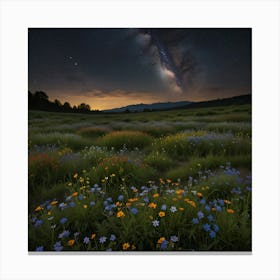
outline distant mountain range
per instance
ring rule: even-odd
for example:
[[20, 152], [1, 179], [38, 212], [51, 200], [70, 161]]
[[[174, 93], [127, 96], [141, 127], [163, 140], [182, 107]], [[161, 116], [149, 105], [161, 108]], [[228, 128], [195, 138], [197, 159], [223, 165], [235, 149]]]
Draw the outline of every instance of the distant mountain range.
[[126, 111], [133, 112], [154, 111], [163, 110], [168, 110], [186, 106], [192, 103], [193, 102], [187, 101], [181, 101], [177, 102], [167, 102], [161, 103], [145, 104], [141, 103], [141, 104], [130, 105], [123, 107], [106, 110], [102, 111], [105, 112], [113, 113], [128, 112]]
[[110, 113], [133, 112], [156, 111], [170, 110], [175, 109], [207, 107], [219, 106], [238, 105], [251, 103], [252, 99], [251, 94], [247, 94], [249, 95], [244, 95], [236, 96], [228, 98], [211, 100], [207, 101], [197, 102], [186, 101], [172, 102], [157, 103], [149, 104], [138, 104], [130, 105], [123, 107], [106, 110], [103, 110], [103, 112]]

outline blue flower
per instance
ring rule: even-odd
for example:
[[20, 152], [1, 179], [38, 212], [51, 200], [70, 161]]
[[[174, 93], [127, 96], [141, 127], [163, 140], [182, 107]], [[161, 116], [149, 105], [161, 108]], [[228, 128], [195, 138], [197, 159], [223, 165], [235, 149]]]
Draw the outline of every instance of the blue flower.
[[209, 222], [213, 221], [214, 219], [212, 215], [211, 214], [207, 216], [209, 217], [207, 217]]
[[60, 207], [62, 211], [63, 210], [68, 207], [67, 206], [65, 203], [60, 203], [59, 205], [59, 209]]
[[108, 237], [103, 236], [99, 238], [99, 243], [103, 244], [104, 243], [106, 242], [107, 238]]
[[113, 234], [111, 234], [110, 239], [110, 241], [115, 241], [116, 240], [116, 236]]
[[223, 209], [219, 206], [216, 206], [216, 210], [217, 212], [221, 212], [222, 210]]
[[217, 224], [216, 225], [215, 223], [213, 227], [215, 232], [218, 232], [219, 230], [219, 228]]
[[154, 220], [153, 222], [152, 220], [152, 224], [154, 227], [158, 227], [160, 223], [158, 220]]
[[210, 212], [211, 208], [207, 205], [206, 204], [205, 209], [207, 212]]
[[46, 209], [47, 207], [47, 210], [50, 210], [52, 207], [52, 205], [47, 205]]
[[74, 202], [70, 202], [69, 205], [70, 207], [74, 207], [76, 204]]
[[112, 197], [108, 197], [106, 200], [111, 203], [112, 203], [113, 199], [112, 201]]
[[206, 201], [203, 197], [200, 201], [200, 202], [203, 206], [206, 202]]
[[219, 198], [218, 203], [222, 206], [224, 206], [224, 200], [220, 199]]
[[203, 229], [207, 232], [210, 231], [210, 225], [207, 223], [203, 225]]
[[177, 236], [173, 235], [175, 236], [172, 236], [171, 235], [170, 240], [175, 243], [176, 242], [179, 240]]
[[78, 198], [80, 199], [78, 200], [83, 200], [84, 196], [81, 194], [79, 194]]
[[145, 203], [149, 203], [149, 199], [150, 198], [146, 197], [143, 199]]
[[43, 246], [39, 246], [34, 250], [37, 251], [44, 251], [44, 247]]
[[178, 210], [177, 209], [175, 206], [171, 206], [173, 207], [170, 207], [170, 211], [173, 213], [174, 213]]
[[38, 221], [37, 219], [34, 225], [35, 229], [36, 228], [43, 224], [43, 221], [38, 219]]
[[196, 218], [193, 218], [192, 221], [193, 224], [198, 224], [199, 222], [200, 221]]
[[130, 210], [133, 215], [134, 213], [134, 215], [138, 213], [138, 210], [135, 208], [133, 208]]
[[63, 232], [59, 234], [58, 238], [61, 238], [59, 239], [66, 237], [68, 237], [70, 235], [70, 231], [66, 230], [63, 231]]
[[94, 206], [95, 204], [95, 202], [94, 201], [90, 201], [90, 206]]
[[125, 198], [124, 197], [123, 195], [119, 195], [118, 200], [121, 201]]
[[215, 238], [216, 236], [216, 232], [214, 231], [210, 231], [209, 235], [211, 238]]
[[108, 201], [104, 200], [106, 201], [103, 202], [104, 206], [108, 206]]
[[205, 216], [204, 215], [202, 211], [199, 211], [197, 214], [198, 218], [201, 219]]
[[161, 207], [161, 210], [165, 211], [167, 208], [167, 207], [164, 203]]
[[78, 237], [80, 233], [79, 232], [75, 232], [74, 235], [75, 239], [76, 238]]
[[59, 241], [55, 243], [54, 246], [54, 250], [57, 251], [61, 251], [63, 248], [62, 244], [61, 246], [61, 241]]
[[161, 243], [160, 248], [164, 250], [165, 249], [167, 248], [169, 242], [166, 240], [165, 240]]
[[66, 223], [68, 219], [64, 217], [60, 219], [60, 223], [63, 224], [65, 224]]
[[89, 237], [85, 237], [83, 241], [84, 244], [88, 244], [90, 241]]

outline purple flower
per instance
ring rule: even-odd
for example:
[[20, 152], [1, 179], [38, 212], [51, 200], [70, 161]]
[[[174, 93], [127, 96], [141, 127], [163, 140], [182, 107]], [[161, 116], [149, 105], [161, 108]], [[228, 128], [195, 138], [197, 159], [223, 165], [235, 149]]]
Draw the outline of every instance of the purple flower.
[[211, 239], [212, 238], [215, 238], [216, 236], [216, 232], [214, 231], [210, 231], [209, 235]]
[[164, 203], [161, 207], [161, 210], [166, 211], [167, 207]]
[[201, 219], [205, 216], [204, 215], [202, 211], [199, 211], [197, 214], [198, 218]]
[[133, 215], [134, 213], [134, 215], [138, 213], [138, 210], [135, 208], [133, 208], [130, 210]]
[[116, 240], [116, 236], [113, 234], [111, 234], [110, 239], [110, 241], [115, 241]]
[[38, 221], [37, 219], [34, 225], [35, 229], [36, 228], [43, 224], [43, 221], [38, 219]]
[[206, 204], [205, 209], [207, 212], [210, 212], [211, 208], [207, 205]]
[[154, 227], [158, 227], [160, 223], [158, 220], [154, 220], [153, 222], [152, 220], [152, 224]]
[[71, 234], [70, 233], [68, 230], [64, 230], [63, 232], [59, 234], [58, 238], [61, 238], [59, 239], [66, 237], [67, 237]]
[[211, 214], [207, 216], [208, 221], [210, 222], [214, 220], [213, 216]]
[[124, 197], [123, 195], [119, 195], [118, 200], [121, 201], [125, 198]]
[[169, 242], [166, 240], [165, 240], [161, 243], [160, 247], [163, 251], [164, 250], [167, 248]]
[[200, 202], [202, 205], [206, 204], [206, 201], [203, 197], [200, 201]]
[[203, 225], [203, 229], [207, 232], [210, 231], [210, 225], [207, 223]]
[[60, 223], [63, 224], [65, 224], [66, 223], [68, 219], [64, 217], [60, 219]]
[[216, 210], [217, 212], [221, 212], [222, 210], [223, 209], [219, 206], [216, 206]]
[[78, 198], [80, 199], [78, 200], [83, 200], [84, 196], [81, 194], [79, 194]]
[[34, 250], [37, 251], [44, 251], [44, 247], [43, 246], [39, 246]]
[[54, 246], [54, 250], [57, 251], [62, 251], [63, 247], [61, 244], [61, 241], [59, 241], [55, 243]]
[[175, 236], [172, 236], [171, 235], [170, 240], [175, 243], [176, 242], [179, 240], [177, 236], [173, 235]]
[[84, 244], [88, 244], [90, 241], [89, 237], [85, 237], [83, 241]]
[[196, 218], [193, 218], [192, 221], [193, 224], [198, 224], [199, 222], [200, 221]]
[[102, 244], [106, 242], [107, 238], [108, 237], [103, 236], [99, 238], [99, 243]]
[[218, 232], [219, 230], [219, 228], [217, 224], [214, 224], [213, 228], [215, 232]]
[[69, 204], [70, 207], [74, 207], [76, 204], [75, 203], [71, 201]]

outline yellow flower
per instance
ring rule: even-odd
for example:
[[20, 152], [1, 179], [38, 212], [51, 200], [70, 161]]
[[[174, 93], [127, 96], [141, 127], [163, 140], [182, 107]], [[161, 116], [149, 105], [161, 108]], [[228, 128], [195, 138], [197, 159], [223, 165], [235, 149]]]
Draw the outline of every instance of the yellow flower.
[[128, 243], [124, 243], [122, 246], [123, 250], [127, 250], [130, 246], [131, 245], [127, 242]]
[[36, 212], [41, 210], [44, 209], [40, 206], [38, 206], [35, 210]]
[[153, 195], [153, 198], [155, 198], [159, 197], [159, 194], [157, 193]]
[[83, 206], [85, 209], [89, 207], [87, 205], [83, 205]]
[[150, 215], [149, 218], [151, 220], [153, 220], [153, 216]]
[[179, 200], [176, 198], [171, 199], [174, 201], [175, 201]]
[[118, 201], [117, 201], [115, 205], [118, 206], [122, 206], [122, 203]]
[[190, 200], [189, 199], [188, 204], [192, 206], [192, 207], [196, 207], [196, 203], [194, 201]]
[[47, 214], [48, 215], [50, 216], [51, 214], [50, 210]]
[[179, 195], [185, 192], [183, 191], [185, 190], [180, 189], [178, 190], [177, 190], [174, 192], [178, 195]]
[[180, 207], [179, 209], [180, 211], [184, 211], [184, 208]]
[[171, 180], [169, 179], [166, 180], [167, 183], [171, 183]]
[[158, 213], [159, 218], [160, 217], [164, 217], [165, 216], [165, 212], [161, 211]]
[[78, 173], [76, 173], [73, 175], [73, 179], [74, 177], [75, 179], [78, 177]]
[[215, 212], [216, 210], [215, 206], [214, 208], [213, 206], [212, 211]]
[[71, 239], [73, 240], [69, 240], [67, 243], [68, 246], [72, 246], [75, 242], [75, 240]]
[[135, 250], [136, 248], [135, 244], [134, 246], [133, 244], [131, 247], [132, 250]]
[[224, 200], [224, 203], [229, 204], [230, 204], [232, 203], [228, 200]]
[[84, 182], [84, 178], [80, 177], [79, 181], [82, 183]]
[[165, 240], [165, 237], [162, 237], [158, 239], [157, 243], [160, 244]]
[[133, 192], [136, 192], [134, 193], [138, 192], [138, 190], [136, 187], [134, 190], [133, 188]]
[[131, 204], [130, 202], [126, 202], [126, 206], [128, 207], [132, 205]]
[[69, 187], [73, 185], [72, 184], [70, 181], [68, 184]]
[[120, 218], [125, 216], [124, 212], [123, 211], [119, 211], [118, 213], [117, 211], [117, 217]]
[[227, 209], [227, 211], [229, 214], [233, 214], [235, 211], [232, 209]]
[[96, 235], [94, 232], [91, 236], [91, 239], [93, 239], [97, 236]]
[[56, 201], [53, 201], [49, 204], [54, 205], [55, 205], [59, 202], [55, 200]]
[[155, 203], [151, 202], [152, 203], [149, 203], [148, 207], [151, 208], [155, 209], [157, 206]]
[[197, 196], [199, 197], [203, 197], [203, 194], [201, 192], [197, 192]]

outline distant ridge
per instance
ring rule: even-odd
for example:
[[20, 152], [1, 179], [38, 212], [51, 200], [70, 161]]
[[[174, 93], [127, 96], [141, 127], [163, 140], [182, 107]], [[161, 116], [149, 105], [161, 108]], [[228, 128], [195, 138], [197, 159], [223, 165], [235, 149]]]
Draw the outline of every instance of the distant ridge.
[[216, 99], [207, 101], [193, 102], [189, 101], [169, 102], [158, 103], [148, 104], [136, 104], [125, 106], [126, 107], [115, 108], [107, 110], [103, 110], [103, 112], [110, 113], [134, 112], [155, 111], [169, 110], [178, 109], [193, 108], [222, 106], [237, 105], [248, 104], [252, 102], [252, 97], [250, 93], [246, 95], [241, 95], [228, 98]]

